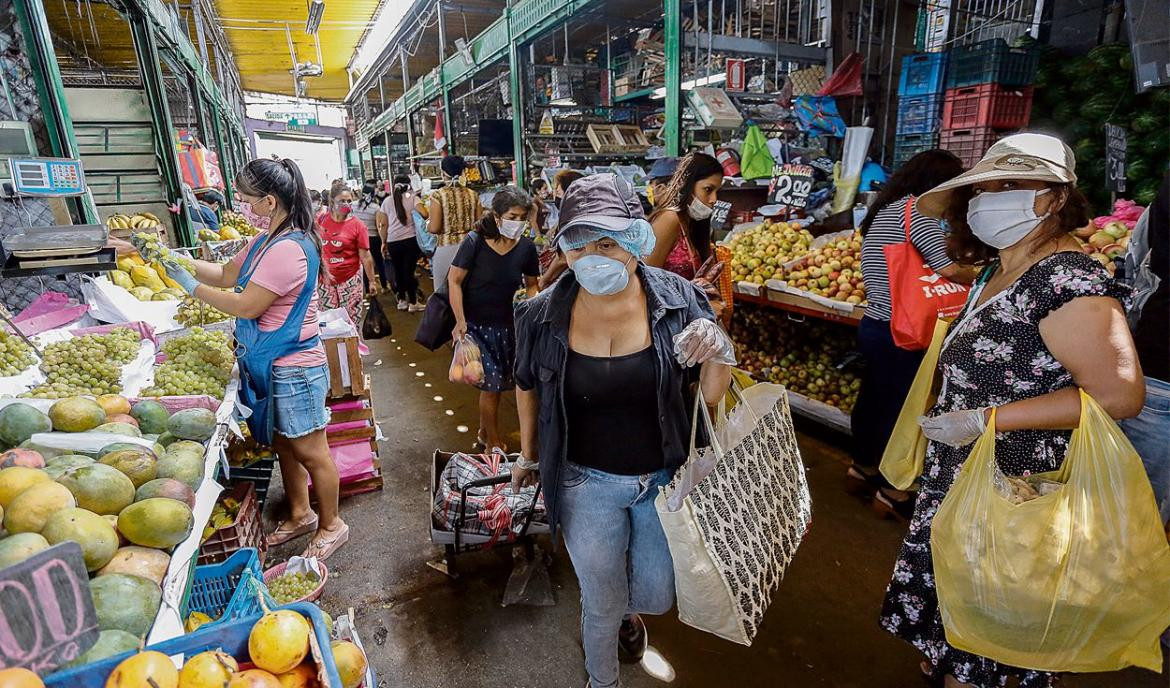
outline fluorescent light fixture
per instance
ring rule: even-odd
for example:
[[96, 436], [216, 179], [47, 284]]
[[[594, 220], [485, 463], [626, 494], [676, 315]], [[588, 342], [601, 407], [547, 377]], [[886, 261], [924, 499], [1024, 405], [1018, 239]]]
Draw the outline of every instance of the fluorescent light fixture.
[[[706, 86], [726, 82], [726, 73], [717, 73], [705, 77], [688, 81], [682, 83], [680, 87], [682, 91], [686, 91], [691, 90], [696, 87]], [[664, 99], [666, 92], [665, 87], [658, 87], [651, 95], [651, 99]]]
[[309, 0], [308, 7], [308, 17], [306, 22], [305, 31], [308, 35], [316, 34], [320, 26], [321, 21], [325, 8], [325, 4], [324, 0]]
[[569, 107], [576, 107], [577, 103], [574, 98], [570, 97], [563, 97], [565, 98], [560, 98], [550, 101], [550, 105], [556, 106]]
[[380, 7], [370, 27], [361, 41], [348, 67], [359, 74], [365, 72], [394, 37], [398, 26], [413, 3], [405, 0], [382, 0]]

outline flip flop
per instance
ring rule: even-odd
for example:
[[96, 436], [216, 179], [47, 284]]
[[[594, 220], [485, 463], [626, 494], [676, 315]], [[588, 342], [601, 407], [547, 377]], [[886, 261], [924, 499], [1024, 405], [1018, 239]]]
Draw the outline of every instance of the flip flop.
[[306, 534], [311, 533], [316, 531], [318, 526], [318, 516], [314, 515], [311, 521], [293, 528], [289, 527], [290, 523], [286, 520], [279, 523], [277, 529], [267, 536], [266, 541], [269, 546], [279, 545]]
[[315, 557], [319, 560], [325, 560], [349, 540], [349, 525], [343, 524], [340, 530], [327, 539], [321, 539], [311, 540], [308, 546], [301, 556], [308, 558]]

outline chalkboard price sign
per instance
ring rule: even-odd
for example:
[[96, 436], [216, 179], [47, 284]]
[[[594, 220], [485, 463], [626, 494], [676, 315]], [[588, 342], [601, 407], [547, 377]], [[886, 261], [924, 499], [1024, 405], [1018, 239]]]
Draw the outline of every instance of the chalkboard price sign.
[[713, 211], [710, 220], [710, 227], [712, 231], [722, 230], [726, 228], [732, 207], [731, 203], [727, 201], [716, 201], [713, 206]]
[[812, 189], [813, 179], [813, 168], [807, 165], [785, 164], [774, 170], [770, 193], [771, 202], [793, 208], [804, 208]]
[[1113, 124], [1105, 123], [1106, 145], [1106, 186], [1108, 190], [1115, 192], [1124, 192], [1126, 188], [1126, 166], [1127, 136], [1125, 130], [1121, 127]]
[[90, 591], [87, 573], [80, 546], [74, 542], [66, 542], [40, 552], [25, 560], [0, 571], [0, 668], [23, 667], [44, 675], [75, 659], [95, 643], [99, 635], [98, 622]]

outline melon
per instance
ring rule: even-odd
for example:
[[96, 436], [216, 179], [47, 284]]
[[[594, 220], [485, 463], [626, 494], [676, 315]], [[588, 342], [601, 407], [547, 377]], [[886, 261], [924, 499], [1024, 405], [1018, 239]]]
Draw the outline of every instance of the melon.
[[65, 432], [85, 432], [93, 429], [106, 422], [106, 412], [95, 400], [85, 397], [76, 396], [59, 400], [52, 405], [48, 414], [54, 429]]
[[116, 451], [101, 457], [98, 462], [114, 467], [129, 477], [136, 488], [157, 477], [157, 462], [152, 452], [143, 448]]
[[89, 582], [100, 630], [116, 629], [121, 630], [140, 638], [150, 629], [161, 603], [161, 591], [158, 585], [145, 578], [126, 574], [115, 573], [94, 578]]
[[233, 675], [224, 688], [283, 688], [276, 676], [269, 672], [262, 669], [249, 669]]
[[93, 428], [92, 432], [99, 432], [125, 436], [140, 437], [141, 433], [140, 429], [135, 425], [123, 422], [108, 422]]
[[201, 443], [188, 440], [178, 440], [165, 447], [165, 453], [169, 454], [184, 453], [196, 454], [203, 457], [206, 448]]
[[248, 644], [249, 656], [257, 667], [277, 674], [291, 671], [305, 659], [309, 649], [309, 636], [311, 632], [311, 626], [301, 614], [290, 610], [278, 610], [264, 614], [254, 625], [249, 634]]
[[107, 575], [117, 573], [137, 576], [151, 580], [160, 585], [165, 577], [170, 561], [170, 556], [166, 553], [157, 549], [132, 545], [118, 548], [108, 563], [97, 572], [97, 576]]
[[142, 400], [133, 405], [130, 415], [137, 420], [140, 430], [145, 433], [156, 434], [165, 432], [170, 415], [162, 404], [153, 400]]
[[0, 408], [0, 441], [9, 446], [16, 446], [28, 440], [33, 434], [52, 431], [53, 426], [49, 417], [34, 407], [25, 403], [15, 402]]
[[167, 431], [166, 433], [165, 431], [157, 436], [157, 443], [165, 448], [179, 439]]
[[70, 490], [80, 508], [88, 510], [100, 515], [117, 514], [135, 500], [135, 487], [131, 479], [113, 466], [100, 463], [95, 463], [66, 470], [55, 480]]
[[51, 478], [55, 480], [61, 476], [65, 471], [76, 467], [94, 464], [95, 460], [87, 456], [72, 454], [66, 454], [47, 460], [44, 470]]
[[84, 665], [131, 651], [135, 651], [141, 648], [141, 642], [137, 637], [118, 629], [102, 630], [95, 644], [73, 661], [65, 665], [65, 667], [74, 667]]
[[356, 688], [361, 682], [367, 667], [367, 661], [363, 652], [352, 642], [341, 640], [334, 640], [331, 645], [333, 657], [343, 688]]
[[50, 546], [47, 540], [41, 535], [37, 533], [16, 533], [0, 539], [0, 570], [20, 562]]
[[117, 414], [130, 414], [131, 409], [131, 405], [128, 399], [120, 395], [114, 394], [103, 394], [96, 398], [97, 403], [101, 406], [106, 413], [108, 419]]
[[29, 449], [13, 448], [0, 454], [0, 469], [16, 466], [23, 466], [31, 468], [43, 468], [45, 465], [45, 460], [40, 453]]
[[319, 684], [317, 670], [314, 664], [310, 661], [305, 661], [291, 671], [280, 674], [276, 677], [282, 688], [316, 688]]
[[178, 688], [179, 682], [179, 672], [168, 655], [155, 651], [143, 651], [129, 657], [117, 665], [106, 681], [105, 688]]
[[184, 452], [174, 453], [168, 452], [157, 462], [157, 475], [161, 478], [169, 478], [182, 482], [193, 491], [198, 489], [203, 479], [205, 466], [203, 456]]
[[140, 501], [150, 498], [167, 498], [177, 500], [186, 504], [193, 509], [195, 504], [195, 493], [187, 484], [172, 478], [157, 478], [141, 486], [136, 491], [134, 501]]
[[52, 481], [35, 484], [22, 492], [5, 508], [3, 526], [10, 534], [23, 532], [40, 533], [51, 515], [58, 511], [75, 507], [76, 503], [72, 494], [65, 486]]
[[227, 682], [239, 669], [238, 664], [232, 656], [221, 651], [213, 650], [200, 653], [188, 659], [180, 671], [180, 685], [184, 688], [222, 688]]
[[81, 508], [71, 508], [58, 511], [48, 518], [41, 533], [51, 546], [67, 541], [77, 542], [81, 547], [87, 570], [91, 572], [96, 571], [108, 564], [118, 550], [118, 534], [102, 516]]
[[210, 410], [202, 408], [192, 408], [179, 411], [172, 415], [168, 421], [166, 430], [175, 436], [183, 439], [201, 442], [210, 439], [215, 430], [216, 422], [215, 414]]
[[12, 502], [19, 494], [35, 484], [51, 482], [50, 476], [42, 470], [21, 466], [14, 466], [8, 468], [0, 469], [0, 506], [7, 510]]
[[37, 674], [27, 668], [19, 667], [12, 667], [10, 668], [0, 669], [0, 687], [5, 688], [44, 688], [44, 683]]
[[150, 498], [128, 505], [118, 516], [118, 530], [131, 542], [137, 545], [162, 549], [169, 548], [184, 540], [191, 532], [194, 520], [191, 508], [181, 501], [165, 498]]
[[[116, 451], [131, 449], [136, 450], [149, 450], [140, 444], [129, 442], [114, 442], [103, 447], [99, 453], [99, 458]], [[158, 452], [153, 452], [158, 456]]]
[[107, 414], [107, 423], [119, 423], [129, 425], [135, 428], [140, 428], [137, 420], [127, 413], [119, 413], [115, 414]]

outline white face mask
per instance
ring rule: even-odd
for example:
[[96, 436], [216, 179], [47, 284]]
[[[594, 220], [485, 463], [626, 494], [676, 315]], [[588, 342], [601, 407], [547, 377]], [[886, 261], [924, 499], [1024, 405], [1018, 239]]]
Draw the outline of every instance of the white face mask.
[[1006, 249], [1018, 243], [1039, 226], [1051, 213], [1038, 217], [1034, 210], [1036, 197], [1047, 193], [1049, 189], [1037, 190], [1014, 190], [998, 192], [985, 192], [975, 196], [970, 200], [967, 215], [967, 222], [974, 236], [987, 245], [997, 249]]
[[688, 206], [687, 211], [690, 218], [699, 221], [708, 219], [713, 213], [713, 208], [705, 204], [695, 196]]
[[521, 220], [507, 219], [502, 219], [497, 223], [500, 234], [507, 239], [517, 239], [524, 231], [525, 221]]

